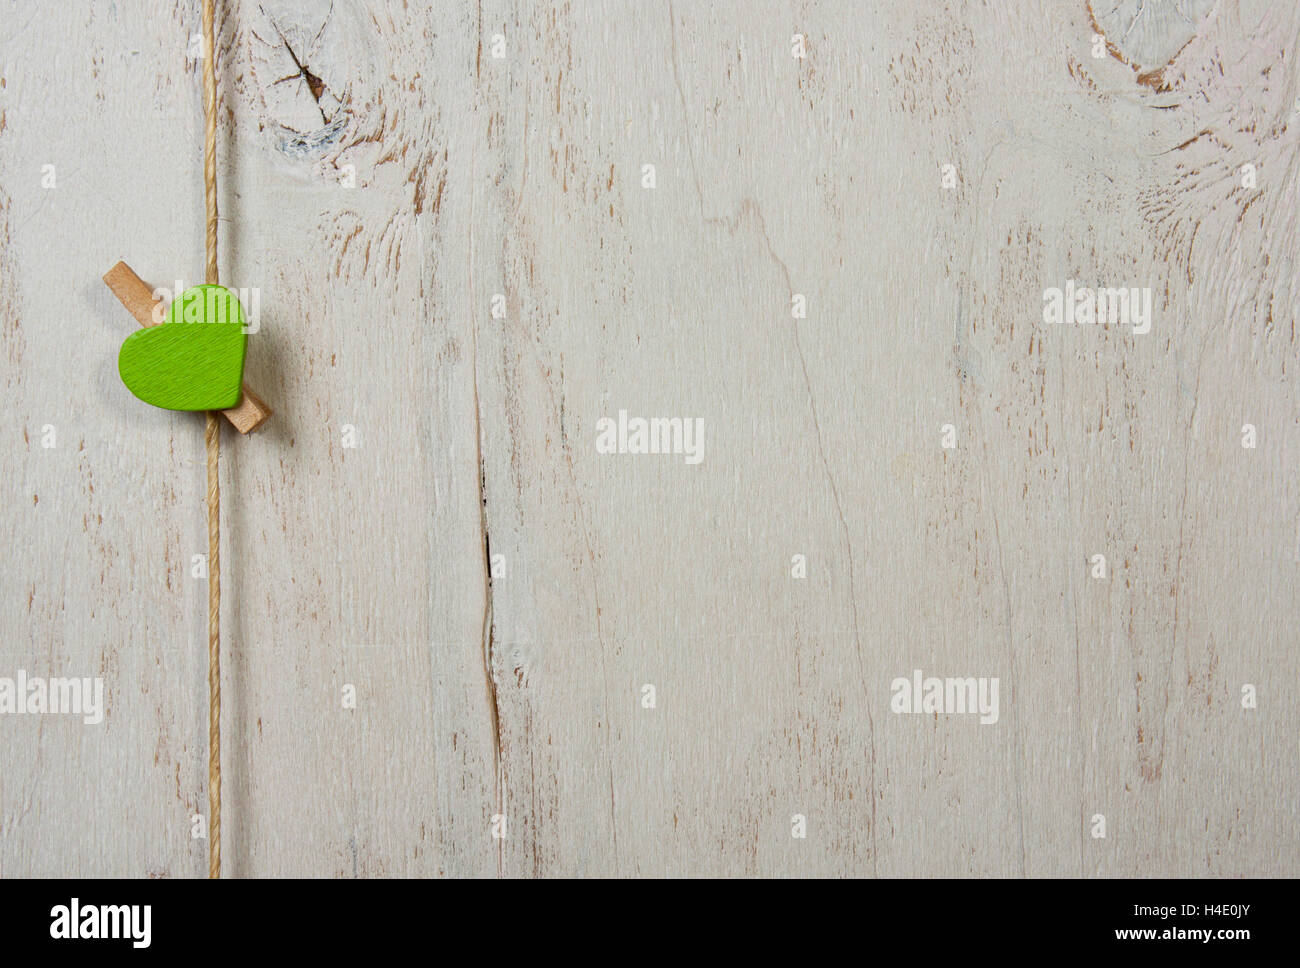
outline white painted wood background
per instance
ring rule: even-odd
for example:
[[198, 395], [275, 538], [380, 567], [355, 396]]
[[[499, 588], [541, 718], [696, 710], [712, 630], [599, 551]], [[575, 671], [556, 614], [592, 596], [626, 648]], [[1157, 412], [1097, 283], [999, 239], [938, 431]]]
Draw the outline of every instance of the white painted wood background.
[[[844, 3], [228, 0], [220, 13], [222, 272], [227, 285], [260, 289], [261, 330], [250, 341], [247, 379], [277, 411], [262, 432], [223, 440], [225, 863], [227, 876], [893, 875], [1300, 875], [1297, 807], [1300, 742], [1300, 428], [1297, 365], [1300, 5], [1282, 0], [1038, 0]], [[200, 282], [202, 256], [200, 0], [0, 1], [0, 424], [3, 434], [0, 674], [103, 676], [109, 710], [99, 727], [61, 716], [0, 716], [0, 875], [202, 876], [207, 844], [190, 838], [191, 815], [206, 810], [205, 584], [189, 571], [205, 547], [202, 418], [149, 409], [119, 384], [115, 354], [135, 324], [98, 279], [120, 257], [156, 286]], [[1154, 289], [1153, 330], [1043, 326], [1043, 290], [1067, 281]], [[1001, 720], [890, 713], [890, 681], [920, 668], [928, 675], [999, 676]], [[705, 460], [596, 453], [596, 421], [618, 413], [705, 418]]]

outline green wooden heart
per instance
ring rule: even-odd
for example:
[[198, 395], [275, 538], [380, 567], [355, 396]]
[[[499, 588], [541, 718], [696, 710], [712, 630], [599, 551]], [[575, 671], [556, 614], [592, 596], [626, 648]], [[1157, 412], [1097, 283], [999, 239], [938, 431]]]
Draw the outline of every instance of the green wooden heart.
[[246, 339], [242, 306], [233, 292], [221, 286], [208, 284], [190, 288], [171, 304], [164, 324], [135, 331], [123, 342], [118, 359], [119, 373], [125, 385], [139, 399], [165, 409], [185, 411], [220, 410], [236, 407], [241, 398]]

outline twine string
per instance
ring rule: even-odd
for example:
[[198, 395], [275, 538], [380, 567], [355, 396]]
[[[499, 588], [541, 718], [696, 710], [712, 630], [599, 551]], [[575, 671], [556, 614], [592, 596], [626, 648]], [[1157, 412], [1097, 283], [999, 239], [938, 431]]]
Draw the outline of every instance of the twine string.
[[[207, 465], [206, 503], [209, 550], [208, 557], [208, 646], [209, 736], [208, 796], [209, 806], [209, 878], [220, 878], [221, 874], [220, 621], [220, 575], [219, 534], [220, 504], [218, 471], [219, 451], [219, 415], [214, 411], [207, 411], [204, 435]], [[204, 68], [205, 155], [204, 162], [206, 225], [206, 283], [218, 284], [216, 150], [216, 126], [217, 122], [214, 24], [215, 20], [215, 0], [203, 0]]]

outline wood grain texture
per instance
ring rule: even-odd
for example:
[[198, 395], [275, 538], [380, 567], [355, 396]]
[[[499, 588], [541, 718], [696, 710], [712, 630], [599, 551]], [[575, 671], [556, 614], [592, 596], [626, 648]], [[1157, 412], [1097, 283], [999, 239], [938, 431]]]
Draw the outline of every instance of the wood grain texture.
[[[881, 875], [1298, 875], [1300, 522], [1297, 309], [1300, 6], [1260, 1], [947, 3], [406, 3], [401, 0], [228, 0], [220, 25], [222, 281], [262, 294], [246, 377], [278, 403], [276, 420], [223, 448], [225, 701], [223, 848], [227, 876]], [[205, 801], [204, 583], [190, 575], [204, 542], [202, 432], [191, 417], [142, 408], [117, 385], [115, 350], [132, 325], [98, 279], [124, 246], [146, 279], [200, 278], [203, 262], [201, 65], [187, 53], [199, 2], [0, 3], [0, 384], [4, 446], [0, 674], [103, 676], [108, 714], [96, 728], [61, 716], [0, 716], [0, 874], [201, 876], [207, 848], [189, 832]], [[1044, 326], [1044, 290], [1078, 283], [1153, 291], [1153, 328]], [[891, 713], [890, 682], [912, 674], [999, 677], [1000, 719]], [[598, 421], [619, 414], [705, 419], [704, 458], [597, 453]]]

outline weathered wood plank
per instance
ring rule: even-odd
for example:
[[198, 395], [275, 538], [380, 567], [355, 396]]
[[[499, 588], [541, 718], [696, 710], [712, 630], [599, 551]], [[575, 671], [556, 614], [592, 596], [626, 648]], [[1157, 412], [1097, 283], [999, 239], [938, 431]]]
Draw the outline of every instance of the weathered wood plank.
[[[1294, 875], [1300, 536], [1296, 332], [1300, 10], [1259, 0], [981, 4], [539, 4], [490, 0], [475, 5], [231, 0], [221, 30], [223, 278], [260, 294], [246, 377], [276, 405], [272, 421], [222, 450], [226, 579], [226, 870], [229, 875]], [[99, 727], [56, 716], [0, 716], [0, 874], [199, 876], [207, 861], [189, 820], [206, 802], [204, 594], [190, 560], [205, 549], [201, 425], [139, 404], [115, 379], [116, 347], [132, 327], [97, 278], [119, 256], [151, 280], [199, 279], [203, 248], [197, 3], [118, 3], [79, 11], [7, 3], [0, 35], [0, 380], [5, 443], [0, 673], [103, 676], [108, 713]], [[999, 679], [998, 720], [891, 712], [891, 683], [913, 672]], [[1151, 327], [1045, 325], [1045, 291], [1076, 285], [1151, 289]], [[703, 457], [600, 453], [600, 421], [619, 416], [703, 419]]]

